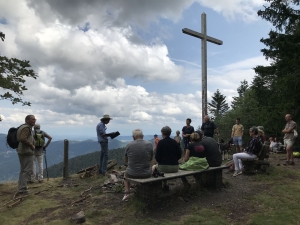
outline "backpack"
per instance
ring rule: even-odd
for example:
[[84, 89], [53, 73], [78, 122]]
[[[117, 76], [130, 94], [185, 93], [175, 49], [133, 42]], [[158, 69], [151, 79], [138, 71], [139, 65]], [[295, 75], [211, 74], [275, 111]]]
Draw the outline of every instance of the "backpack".
[[38, 147], [43, 147], [45, 143], [45, 138], [42, 131], [38, 132], [35, 132], [34, 138], [35, 140], [35, 146]]
[[7, 138], [6, 143], [7, 141], [6, 146], [7, 144], [10, 148], [14, 149], [18, 149], [17, 148], [19, 144], [19, 141], [17, 139], [17, 132], [19, 128], [23, 125], [25, 124], [20, 125], [19, 127], [15, 128], [16, 127], [11, 127], [8, 131]]

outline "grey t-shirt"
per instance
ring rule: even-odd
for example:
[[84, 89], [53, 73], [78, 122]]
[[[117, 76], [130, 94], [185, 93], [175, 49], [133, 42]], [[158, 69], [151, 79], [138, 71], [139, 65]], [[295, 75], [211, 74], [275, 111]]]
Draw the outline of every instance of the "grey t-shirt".
[[[35, 156], [39, 156], [43, 155], [43, 147], [35, 147], [34, 154]], [[45, 138], [45, 134], [46, 135], [48, 136], [49, 135], [45, 132], [41, 130], [41, 132]], [[35, 136], [35, 132], [33, 132], [34, 138]], [[46, 144], [46, 141], [45, 142]]]
[[125, 152], [125, 156], [128, 157], [128, 166], [126, 170], [127, 173], [132, 176], [143, 177], [151, 176], [151, 172], [152, 174], [150, 163], [153, 157], [153, 148], [152, 144], [148, 141], [142, 140], [143, 139], [139, 139], [129, 143], [126, 147]]

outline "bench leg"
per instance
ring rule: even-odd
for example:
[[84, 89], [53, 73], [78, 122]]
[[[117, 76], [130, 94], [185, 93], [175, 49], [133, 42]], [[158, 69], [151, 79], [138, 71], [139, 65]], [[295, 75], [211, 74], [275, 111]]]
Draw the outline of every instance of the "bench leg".
[[211, 188], [222, 188], [223, 186], [222, 174], [222, 170], [216, 170], [212, 171], [208, 171], [205, 173], [194, 175], [195, 178], [198, 185], [202, 187]]
[[160, 181], [156, 182], [154, 182], [147, 184], [142, 184], [138, 186], [137, 185], [136, 196], [139, 198], [143, 201], [148, 202], [153, 202], [157, 201], [157, 200], [161, 194], [162, 190], [162, 182]]
[[254, 174], [256, 173], [255, 170], [253, 161], [244, 161], [242, 162], [244, 167], [243, 168], [243, 173], [248, 174]]

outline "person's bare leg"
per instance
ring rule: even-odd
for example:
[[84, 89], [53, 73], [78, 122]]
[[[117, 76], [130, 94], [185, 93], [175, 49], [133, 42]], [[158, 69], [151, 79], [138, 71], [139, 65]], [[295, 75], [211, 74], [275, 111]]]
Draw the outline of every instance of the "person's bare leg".
[[125, 193], [129, 193], [130, 189], [130, 183], [126, 180], [126, 176], [124, 173], [124, 183], [125, 189]]
[[293, 156], [292, 150], [292, 146], [288, 146], [288, 144], [286, 148], [287, 156], [287, 162], [292, 161], [294, 161]]

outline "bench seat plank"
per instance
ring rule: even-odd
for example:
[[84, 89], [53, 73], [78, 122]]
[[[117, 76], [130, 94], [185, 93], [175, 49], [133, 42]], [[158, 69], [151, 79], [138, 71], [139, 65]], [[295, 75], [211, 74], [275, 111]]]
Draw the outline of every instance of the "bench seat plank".
[[138, 184], [145, 184], [154, 182], [159, 181], [174, 179], [182, 177], [187, 176], [198, 174], [205, 173], [209, 171], [223, 170], [224, 169], [229, 168], [229, 166], [221, 166], [219, 167], [210, 167], [207, 169], [199, 171], [193, 171], [179, 170], [178, 172], [174, 173], [166, 173], [165, 172], [164, 177], [159, 176], [158, 178], [154, 177], [146, 178], [142, 179], [126, 178], [127, 181], [130, 182]]

